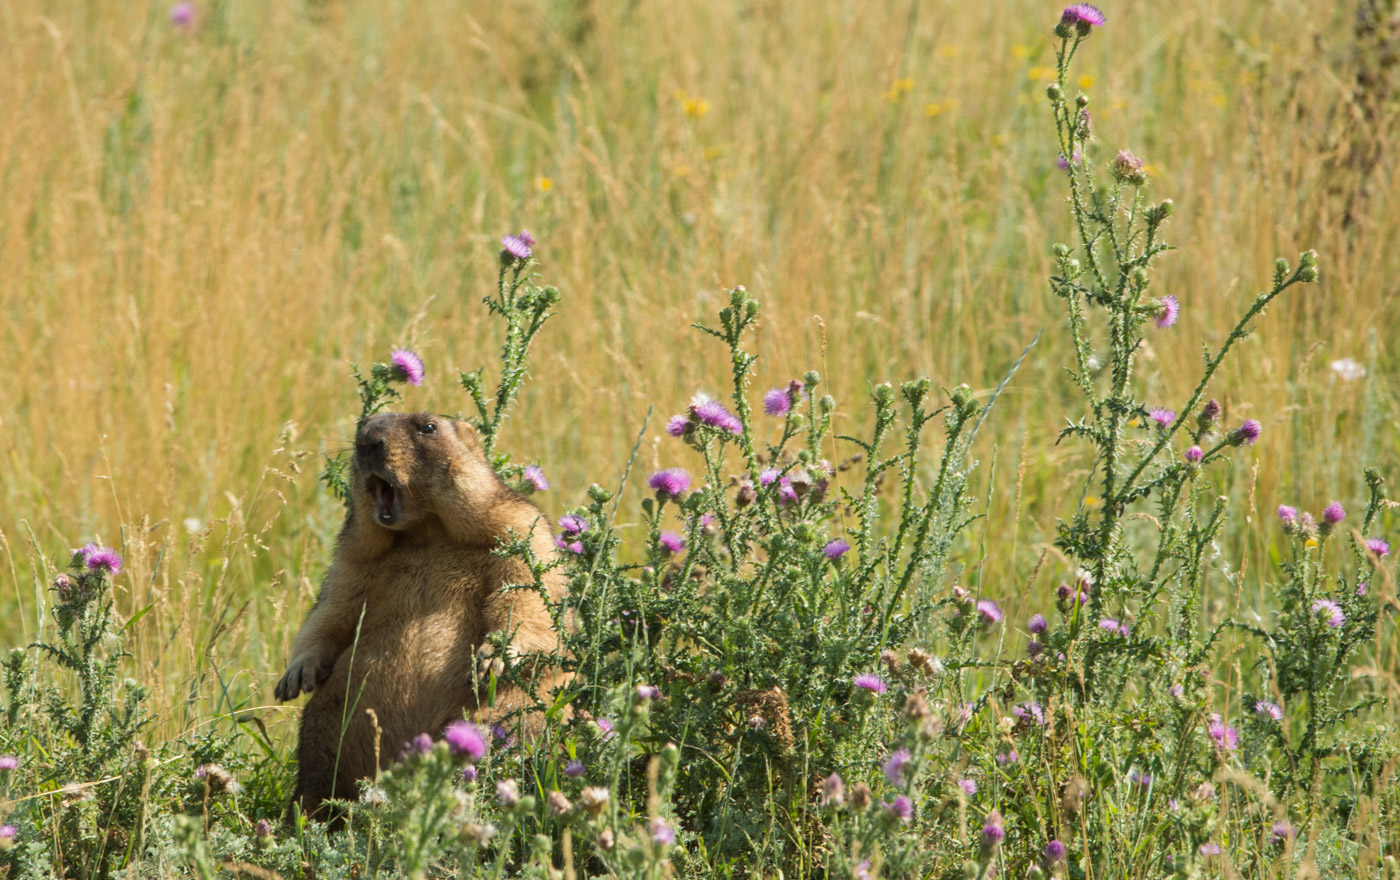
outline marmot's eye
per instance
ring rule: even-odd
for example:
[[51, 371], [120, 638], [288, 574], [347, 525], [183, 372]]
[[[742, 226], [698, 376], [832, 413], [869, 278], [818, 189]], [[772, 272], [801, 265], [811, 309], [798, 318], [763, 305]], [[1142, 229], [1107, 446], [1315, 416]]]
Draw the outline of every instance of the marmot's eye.
[[436, 431], [436, 427], [435, 423], [430, 422], [423, 425], [420, 429], [420, 433], [428, 435], [434, 434]]

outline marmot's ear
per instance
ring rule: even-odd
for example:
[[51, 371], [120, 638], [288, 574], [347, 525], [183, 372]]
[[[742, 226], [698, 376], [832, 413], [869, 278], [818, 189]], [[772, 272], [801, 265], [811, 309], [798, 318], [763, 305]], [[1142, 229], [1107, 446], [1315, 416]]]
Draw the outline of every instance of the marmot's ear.
[[477, 431], [469, 422], [455, 419], [452, 423], [461, 442], [470, 449], [477, 452], [481, 452], [481, 444]]

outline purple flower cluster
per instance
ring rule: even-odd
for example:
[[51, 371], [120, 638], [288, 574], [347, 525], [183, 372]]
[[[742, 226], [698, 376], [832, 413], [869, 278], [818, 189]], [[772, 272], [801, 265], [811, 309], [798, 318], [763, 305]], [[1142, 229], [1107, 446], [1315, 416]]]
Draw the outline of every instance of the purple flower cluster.
[[883, 772], [891, 785], [899, 786], [904, 783], [907, 769], [912, 760], [912, 756], [908, 749], [901, 748], [892, 753], [885, 762], [883, 766]]
[[840, 558], [851, 549], [848, 542], [840, 539], [836, 539], [826, 544], [823, 548], [823, 553], [828, 559], [835, 560]]
[[104, 572], [110, 575], [117, 575], [123, 570], [123, 558], [111, 548], [98, 545], [94, 543], [90, 543], [73, 551], [73, 566], [86, 568], [90, 572]]
[[1092, 27], [1103, 26], [1105, 22], [1105, 18], [1101, 10], [1090, 4], [1083, 3], [1071, 5], [1063, 10], [1061, 20], [1062, 25], [1076, 26], [1081, 34], [1087, 34]]
[[1336, 602], [1325, 599], [1318, 599], [1313, 602], [1311, 607], [1314, 614], [1324, 618], [1327, 625], [1332, 629], [1340, 628], [1346, 620], [1344, 612]]
[[888, 688], [887, 684], [880, 676], [873, 674], [867, 673], [856, 675], [852, 683], [858, 688], [870, 691], [877, 694], [882, 694], [886, 692]]
[[502, 238], [501, 242], [504, 248], [503, 255], [508, 255], [516, 260], [523, 261], [529, 259], [532, 255], [532, 249], [536, 242], [532, 235], [526, 230], [522, 230], [519, 235], [507, 235]]
[[1156, 326], [1160, 329], [1166, 329], [1171, 327], [1177, 322], [1180, 311], [1180, 301], [1174, 296], [1168, 295], [1161, 298], [1158, 305], [1160, 310], [1155, 320]]
[[453, 754], [465, 758], [472, 763], [478, 762], [486, 755], [488, 748], [488, 741], [486, 733], [476, 725], [466, 721], [456, 721], [444, 728], [443, 736]]
[[975, 606], [983, 622], [989, 625], [999, 623], [1003, 618], [1003, 614], [1002, 610], [997, 603], [991, 600], [984, 599], [978, 601]]
[[653, 473], [650, 478], [648, 485], [658, 496], [674, 498], [679, 498], [689, 490], [691, 482], [691, 475], [683, 469], [677, 468], [670, 468]]
[[523, 473], [523, 478], [525, 482], [534, 491], [539, 492], [549, 489], [549, 483], [542, 469], [535, 465], [529, 465], [524, 468]]
[[1239, 746], [1238, 731], [1226, 725], [1219, 714], [1212, 714], [1207, 729], [1208, 736], [1220, 751], [1235, 751]]
[[425, 366], [419, 355], [410, 350], [394, 347], [391, 351], [391, 372], [394, 379], [417, 387], [423, 383], [425, 374]]

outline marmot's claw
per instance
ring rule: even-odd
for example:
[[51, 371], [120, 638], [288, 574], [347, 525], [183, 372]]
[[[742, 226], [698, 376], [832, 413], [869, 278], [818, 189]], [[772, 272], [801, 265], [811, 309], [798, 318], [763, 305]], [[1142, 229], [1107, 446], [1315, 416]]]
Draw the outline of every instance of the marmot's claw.
[[329, 677], [334, 661], [330, 660], [317, 662], [314, 658], [304, 656], [294, 659], [274, 690], [274, 696], [282, 703], [296, 698], [302, 694], [312, 692], [317, 685], [323, 682]]

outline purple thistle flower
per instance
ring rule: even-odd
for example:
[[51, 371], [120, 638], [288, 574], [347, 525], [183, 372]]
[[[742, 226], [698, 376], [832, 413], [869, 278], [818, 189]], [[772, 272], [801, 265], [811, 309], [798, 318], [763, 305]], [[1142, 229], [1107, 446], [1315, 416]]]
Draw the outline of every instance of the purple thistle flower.
[[578, 778], [585, 774], [585, 767], [582, 761], [577, 759], [567, 761], [563, 769], [563, 774], [571, 778]]
[[392, 378], [418, 387], [423, 383], [425, 372], [424, 364], [419, 355], [410, 350], [394, 347], [391, 351], [391, 366]]
[[575, 535], [588, 530], [589, 524], [585, 518], [572, 514], [568, 514], [560, 518], [559, 523], [560, 528], [567, 534]]
[[1312, 611], [1316, 614], [1327, 618], [1326, 622], [1329, 627], [1335, 629], [1341, 627], [1346, 619], [1342, 609], [1336, 602], [1324, 599], [1317, 599], [1312, 604]]
[[188, 28], [193, 24], [196, 16], [196, 11], [193, 3], [187, 2], [180, 2], [172, 6], [169, 13], [169, 18], [172, 25], [179, 28]]
[[901, 748], [892, 753], [883, 765], [883, 771], [891, 785], [899, 786], [903, 783], [905, 771], [912, 760], [912, 754], [906, 749]]
[[638, 685], [635, 689], [636, 696], [639, 700], [648, 701], [658, 699], [662, 696], [658, 687], [644, 683]]
[[532, 255], [532, 246], [534, 239], [525, 231], [520, 235], [506, 235], [500, 240], [504, 248], [504, 253], [520, 261], [529, 259]]
[[820, 805], [824, 807], [842, 805], [845, 800], [845, 790], [843, 781], [838, 773], [834, 772], [822, 781], [822, 792]]
[[666, 426], [666, 432], [671, 436], [676, 437], [680, 437], [684, 435], [690, 426], [690, 420], [688, 415], [682, 414], [677, 414], [669, 419]]
[[1031, 639], [1026, 646], [1026, 652], [1028, 657], [1034, 658], [1039, 656], [1043, 652], [1044, 646], [1039, 642]]
[[1261, 423], [1256, 420], [1250, 419], [1244, 421], [1240, 426], [1232, 431], [1227, 439], [1230, 444], [1236, 446], [1254, 444], [1261, 434], [1262, 428]]
[[498, 723], [491, 726], [491, 732], [494, 739], [502, 743], [502, 748], [508, 748], [514, 744], [515, 740], [510, 730], [503, 724]]
[[983, 599], [978, 601], [975, 606], [977, 611], [981, 616], [984, 622], [988, 624], [995, 624], [1001, 621], [1003, 617], [1003, 613], [999, 606], [992, 600]]
[[1013, 765], [1019, 762], [1019, 754], [1014, 748], [1005, 753], [998, 753], [995, 758], [999, 766], [1004, 766]]
[[909, 824], [913, 816], [913, 802], [908, 796], [900, 795], [892, 801], [883, 803], [884, 809], [889, 816], [903, 824]]
[[432, 751], [434, 744], [433, 738], [426, 733], [419, 733], [408, 745], [409, 749], [425, 755]]
[[1359, 582], [1354, 593], [1358, 596], [1363, 596], [1367, 595], [1369, 582]]
[[606, 718], [599, 718], [595, 720], [595, 724], [601, 732], [601, 738], [606, 741], [612, 738], [616, 733], [614, 726], [610, 720]]
[[535, 239], [528, 230], [522, 229], [518, 237], [522, 241], [529, 247], [533, 247], [536, 243]]
[[477, 781], [479, 775], [476, 767], [470, 764], [462, 769], [461, 776], [464, 782], [472, 783]]
[[1078, 27], [1080, 33], [1086, 35], [1092, 27], [1104, 25], [1105, 21], [1103, 13], [1094, 5], [1081, 3], [1072, 5], [1064, 9], [1062, 13], [1061, 24]]
[[652, 819], [650, 825], [651, 837], [654, 842], [661, 845], [668, 845], [673, 844], [676, 838], [675, 832], [664, 819], [659, 817]]
[[1099, 628], [1112, 633], [1116, 633], [1119, 629], [1121, 625], [1117, 619], [1109, 618], [1104, 618], [1099, 621]]
[[1346, 515], [1345, 509], [1340, 503], [1334, 501], [1323, 510], [1323, 522], [1328, 526], [1335, 526], [1344, 520]]
[[1161, 298], [1159, 305], [1160, 310], [1155, 320], [1156, 326], [1160, 329], [1166, 329], [1171, 327], [1177, 322], [1180, 311], [1180, 301], [1174, 296], [1168, 295]]
[[693, 418], [701, 423], [735, 435], [742, 433], [742, 424], [738, 418], [719, 402], [710, 398], [701, 396], [692, 404], [689, 411]]
[[662, 532], [659, 538], [659, 544], [664, 550], [671, 554], [678, 554], [685, 548], [686, 544], [684, 537], [675, 532], [668, 531]]
[[1005, 837], [1004, 820], [999, 811], [994, 809], [988, 813], [982, 831], [982, 839], [984, 844], [990, 847], [999, 844]]
[[1295, 836], [1295, 830], [1291, 824], [1285, 820], [1276, 820], [1271, 827], [1271, 841], [1275, 844], [1281, 844]]
[[1193, 445], [1186, 450], [1184, 454], [1185, 460], [1190, 463], [1198, 463], [1204, 458], [1204, 452], [1199, 445]]
[[775, 387], [766, 392], [763, 398], [763, 406], [765, 413], [771, 416], [782, 416], [787, 414], [791, 408], [792, 402], [787, 387]]
[[255, 824], [255, 835], [258, 839], [267, 840], [272, 838], [274, 833], [273, 827], [269, 820], [262, 818]]
[[1056, 166], [1059, 170], [1064, 171], [1070, 170], [1071, 166], [1079, 164], [1082, 160], [1082, 154], [1077, 148], [1073, 153], [1072, 157], [1068, 158], [1062, 154], [1057, 157], [1056, 162]]
[[463, 757], [474, 764], [479, 761], [487, 754], [488, 742], [485, 732], [476, 725], [465, 721], [456, 721], [446, 727], [443, 734], [453, 754]]
[[1221, 847], [1218, 843], [1212, 842], [1208, 842], [1200, 845], [1198, 852], [1204, 856], [1209, 856], [1220, 855], [1222, 851]]
[[970, 797], [976, 794], [978, 790], [978, 785], [976, 781], [970, 778], [959, 779], [958, 785], [965, 795]]
[[798, 498], [796, 490], [785, 476], [780, 482], [778, 500], [779, 505], [781, 506], [796, 502]]
[[1065, 844], [1057, 839], [1049, 841], [1044, 848], [1042, 853], [1043, 859], [1047, 864], [1054, 864], [1065, 860], [1067, 852]]
[[856, 675], [852, 683], [858, 688], [867, 690], [877, 694], [882, 694], [886, 692], [888, 687], [886, 683], [880, 676], [869, 673]]
[[1046, 619], [1043, 615], [1036, 613], [1029, 619], [1028, 628], [1029, 632], [1033, 634], [1038, 634], [1044, 632], [1048, 627], [1048, 623]]
[[1037, 723], [1043, 726], [1046, 722], [1045, 716], [1041, 705], [1035, 701], [1024, 702], [1013, 707], [1013, 715], [1019, 720], [1033, 720]]
[[1389, 555], [1392, 546], [1385, 540], [1378, 538], [1369, 538], [1364, 542], [1367, 549], [1378, 557], [1383, 558]]
[[1284, 717], [1283, 709], [1277, 704], [1269, 701], [1256, 701], [1255, 708], [1256, 715], [1267, 716], [1271, 719], [1276, 722], [1282, 721]]
[[12, 825], [7, 824], [3, 825], [0, 825], [0, 840], [7, 841], [12, 840], [17, 834], [17, 828]]
[[1124, 149], [1119, 151], [1110, 164], [1110, 170], [1116, 180], [1136, 186], [1140, 186], [1146, 182], [1148, 176], [1143, 161], [1128, 150]]
[[649, 478], [649, 487], [658, 494], [674, 498], [678, 498], [690, 488], [691, 476], [685, 469], [671, 468], [656, 472]]
[[555, 544], [559, 549], [578, 555], [583, 553], [584, 547], [581, 541], [570, 541], [563, 537], [556, 537]]
[[96, 547], [86, 554], [84, 562], [90, 571], [104, 571], [111, 575], [116, 575], [121, 572], [123, 565], [122, 557], [113, 550], [105, 547]]
[[1171, 425], [1177, 416], [1176, 412], [1166, 409], [1159, 408], [1151, 410], [1149, 415], [1160, 427], [1165, 428]]
[[1135, 769], [1129, 773], [1129, 781], [1141, 788], [1146, 788], [1150, 786], [1153, 780], [1152, 774]]
[[1298, 510], [1294, 507], [1287, 505], [1279, 505], [1277, 509], [1277, 514], [1281, 521], [1286, 526], [1291, 526], [1297, 521], [1298, 515]]
[[780, 479], [780, 471], [776, 468], [771, 467], [762, 471], [759, 476], [759, 485], [764, 488], [767, 488]]
[[544, 491], [549, 489], [549, 483], [542, 469], [535, 465], [529, 465], [524, 468], [523, 477], [526, 483], [536, 492]]
[[826, 557], [833, 560], [839, 559], [850, 550], [850, 545], [845, 540], [837, 539], [826, 544], [823, 549], [823, 552]]
[[1168, 692], [1171, 697], [1175, 699], [1181, 699], [1184, 694], [1184, 687], [1179, 683], [1174, 683], [1168, 687]]
[[1238, 731], [1224, 724], [1219, 714], [1212, 714], [1207, 731], [1210, 738], [1218, 749], [1222, 751], [1232, 751], [1238, 749]]
[[520, 794], [518, 785], [515, 780], [509, 779], [498, 782], [496, 791], [498, 803], [502, 806], [508, 808], [513, 806], [520, 801]]
[[16, 769], [19, 765], [19, 761], [18, 757], [11, 755], [0, 756], [0, 771], [8, 771]]

